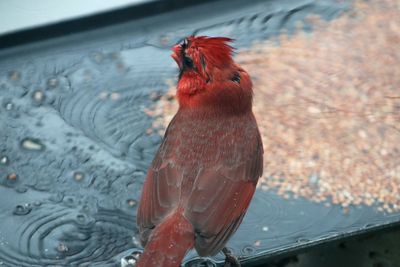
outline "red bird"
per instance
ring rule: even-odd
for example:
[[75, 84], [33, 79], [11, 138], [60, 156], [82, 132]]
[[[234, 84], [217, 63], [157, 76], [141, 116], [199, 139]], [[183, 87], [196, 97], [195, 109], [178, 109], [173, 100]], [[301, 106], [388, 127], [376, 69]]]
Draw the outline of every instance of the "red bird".
[[148, 171], [144, 186], [138, 211], [137, 220], [144, 251], [137, 263], [138, 267], [178, 267], [188, 250], [195, 248], [200, 256], [216, 255], [222, 248], [226, 258], [226, 264], [240, 264], [224, 247], [228, 240], [240, 225], [255, 191], [257, 182], [263, 171], [263, 148], [257, 124], [252, 111], [252, 83], [248, 73], [233, 61], [232, 56], [233, 48], [228, 44], [233, 40], [222, 37], [190, 36], [180, 44], [173, 47], [173, 59], [177, 62], [180, 72], [177, 87], [177, 97], [179, 104], [179, 109], [167, 128], [163, 141]]

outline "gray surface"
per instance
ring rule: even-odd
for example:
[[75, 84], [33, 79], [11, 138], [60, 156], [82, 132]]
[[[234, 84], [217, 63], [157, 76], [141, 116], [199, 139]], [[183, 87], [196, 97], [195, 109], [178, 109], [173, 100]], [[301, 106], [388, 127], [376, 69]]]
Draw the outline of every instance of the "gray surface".
[[[154, 104], [148, 95], [153, 92], [163, 93], [167, 88], [165, 80], [174, 78], [177, 73], [176, 67], [169, 55], [171, 46], [180, 39], [196, 30], [198, 34], [223, 35], [235, 38], [237, 47], [249, 46], [253, 41], [264, 39], [277, 34], [282, 29], [291, 29], [296, 21], [311, 13], [318, 13], [330, 20], [346, 7], [334, 1], [304, 1], [254, 1], [250, 4], [244, 1], [230, 1], [228, 6], [223, 2], [179, 11], [107, 28], [7, 50], [0, 53], [0, 163], [0, 261], [6, 266], [118, 266], [120, 259], [137, 247], [135, 222], [136, 204], [146, 170], [160, 141], [161, 136], [144, 134], [153, 121], [143, 111]], [[257, 191], [248, 213], [240, 229], [227, 245], [246, 262], [254, 261], [263, 257], [295, 249], [399, 221], [400, 214], [385, 215], [372, 207], [351, 207], [349, 212], [345, 214], [339, 206], [326, 207], [303, 199], [284, 200], [272, 191], [267, 192]], [[192, 251], [187, 257], [187, 266], [194, 266], [190, 260], [196, 256]], [[5, 178], [12, 173], [18, 174], [16, 179]], [[220, 262], [221, 254], [213, 259]], [[37, 91], [43, 92], [43, 99]]]
[[150, 1], [152, 0], [115, 0], [111, 1], [105, 0], [88, 0], [84, 1], [76, 0], [65, 1], [43, 0], [2, 0], [0, 3], [0, 35], [24, 29], [55, 23], [69, 19], [75, 19], [79, 17], [86, 16], [115, 9], [124, 7], [128, 5], [134, 5]]

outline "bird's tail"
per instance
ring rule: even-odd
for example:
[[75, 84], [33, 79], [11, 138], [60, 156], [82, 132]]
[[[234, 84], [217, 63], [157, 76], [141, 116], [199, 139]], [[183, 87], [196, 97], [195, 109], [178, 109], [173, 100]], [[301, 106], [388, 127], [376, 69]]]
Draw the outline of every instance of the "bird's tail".
[[178, 211], [169, 216], [153, 230], [148, 242], [145, 247], [143, 254], [140, 257], [137, 263], [136, 267], [179, 267], [186, 252], [194, 246], [194, 230], [192, 224]]

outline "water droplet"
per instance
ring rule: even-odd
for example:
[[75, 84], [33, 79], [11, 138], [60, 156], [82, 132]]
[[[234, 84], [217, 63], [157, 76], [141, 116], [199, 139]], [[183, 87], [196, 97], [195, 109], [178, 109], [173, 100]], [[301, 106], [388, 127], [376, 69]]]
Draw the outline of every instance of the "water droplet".
[[8, 165], [9, 161], [9, 158], [6, 156], [1, 156], [0, 159], [0, 165]]
[[255, 253], [256, 252], [255, 248], [249, 245], [247, 246], [246, 246], [242, 249], [242, 253], [245, 255], [251, 255]]
[[10, 71], [9, 74], [9, 78], [14, 81], [16, 81], [20, 79], [21, 78], [21, 74], [17, 71]]
[[76, 202], [74, 198], [75, 197], [69, 196], [64, 198], [64, 203], [69, 207], [73, 207], [75, 206], [75, 202]]
[[264, 226], [263, 228], [262, 226], [262, 231], [267, 232], [269, 230], [268, 226]]
[[147, 135], [151, 135], [153, 133], [153, 129], [151, 128], [147, 128], [149, 129], [145, 129], [147, 130], [145, 131]]
[[56, 193], [58, 194], [53, 195], [48, 199], [53, 202], [58, 203], [62, 201], [64, 197], [64, 194], [60, 192]]
[[35, 101], [39, 103], [43, 102], [44, 98], [45, 100], [45, 95], [43, 91], [39, 90], [38, 90], [34, 92], [33, 92], [32, 96]]
[[374, 223], [368, 223], [364, 225], [363, 228], [366, 229], [371, 228], [376, 225], [372, 224]]
[[82, 208], [83, 211], [88, 212], [90, 211], [90, 207], [88, 205], [84, 205]]
[[27, 150], [41, 151], [44, 150], [45, 146], [40, 142], [40, 140], [32, 138], [25, 138], [21, 143], [22, 148], [26, 149]]
[[137, 251], [133, 251], [132, 254], [122, 258], [121, 261], [121, 267], [135, 266], [135, 265], [139, 258], [141, 254], [141, 252]]
[[79, 223], [83, 223], [87, 220], [86, 219], [85, 215], [81, 214], [78, 214], [76, 217], [76, 218]]
[[10, 103], [6, 103], [5, 106], [6, 110], [10, 111], [11, 110], [12, 110], [14, 106], [13, 103], [9, 102]]
[[73, 174], [74, 180], [79, 182], [79, 181], [83, 180], [84, 176], [84, 175], [83, 173], [78, 171], [79, 172], [74, 172], [74, 176]]
[[[96, 220], [92, 217], [86, 214], [82, 213], [78, 213], [75, 218], [76, 218], [76, 223], [80, 225], [85, 227], [89, 227], [95, 224], [96, 222]], [[127, 240], [123, 241], [126, 242], [126, 241]]]
[[137, 201], [133, 199], [129, 199], [128, 198], [127, 203], [130, 207], [132, 207], [136, 206], [137, 202]]
[[159, 100], [160, 100], [160, 98], [164, 95], [160, 92], [154, 91], [155, 92], [151, 92], [149, 96], [150, 99], [155, 102]]
[[99, 94], [99, 98], [103, 100], [106, 100], [108, 96], [108, 92], [104, 91]]
[[37, 207], [42, 205], [43, 204], [39, 201], [35, 201], [33, 204], [34, 206], [38, 206]]
[[110, 96], [111, 100], [116, 101], [120, 99], [121, 98], [121, 94], [116, 92], [112, 92]]
[[30, 213], [32, 209], [30, 205], [29, 204], [25, 204], [23, 205], [17, 205], [14, 209], [13, 214], [21, 216], [24, 215], [26, 215]]
[[93, 76], [90, 70], [86, 69], [87, 70], [84, 70], [83, 74], [85, 81], [89, 81], [93, 79]]
[[28, 191], [28, 187], [27, 187], [23, 185], [19, 186], [14, 190], [19, 193], [24, 193]]
[[47, 82], [48, 88], [52, 88], [50, 89], [56, 88], [59, 84], [59, 82], [57, 78], [50, 78]]
[[298, 243], [305, 243], [311, 241], [309, 239], [305, 238], [299, 238], [295, 241]]
[[57, 251], [62, 252], [60, 253], [64, 253], [68, 251], [68, 249], [67, 245], [63, 243], [59, 243], [57, 247]]
[[94, 61], [95, 62], [98, 64], [100, 64], [104, 59], [104, 58], [103, 54], [99, 52], [96, 52], [92, 54], [91, 57]]

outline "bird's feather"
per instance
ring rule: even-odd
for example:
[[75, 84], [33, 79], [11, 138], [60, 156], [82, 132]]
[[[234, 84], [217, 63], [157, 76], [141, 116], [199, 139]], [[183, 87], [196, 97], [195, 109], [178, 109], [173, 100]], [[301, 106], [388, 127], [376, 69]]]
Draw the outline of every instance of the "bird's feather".
[[179, 206], [183, 208], [184, 216], [193, 224], [196, 234], [195, 247], [200, 255], [212, 255], [217, 253], [225, 244], [228, 239], [237, 229], [247, 209], [254, 192], [257, 181], [262, 174], [263, 162], [263, 150], [261, 140], [255, 120], [252, 114], [247, 114], [225, 118], [217, 117], [205, 120], [201, 116], [189, 114], [180, 111], [169, 125], [162, 144], [148, 172], [138, 213], [138, 222], [142, 236], [143, 243], [147, 242], [147, 238], [153, 227]]

